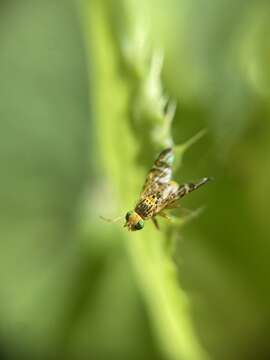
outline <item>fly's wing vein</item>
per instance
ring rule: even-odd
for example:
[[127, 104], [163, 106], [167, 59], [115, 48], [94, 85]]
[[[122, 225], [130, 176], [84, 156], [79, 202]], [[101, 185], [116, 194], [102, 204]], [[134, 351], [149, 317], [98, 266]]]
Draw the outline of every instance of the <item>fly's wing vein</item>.
[[156, 198], [156, 206], [155, 213], [158, 214], [159, 212], [167, 207], [179, 199], [178, 192], [179, 186], [176, 182], [172, 181], [171, 181], [167, 184], [165, 184], [161, 186], [159, 191], [155, 194]]

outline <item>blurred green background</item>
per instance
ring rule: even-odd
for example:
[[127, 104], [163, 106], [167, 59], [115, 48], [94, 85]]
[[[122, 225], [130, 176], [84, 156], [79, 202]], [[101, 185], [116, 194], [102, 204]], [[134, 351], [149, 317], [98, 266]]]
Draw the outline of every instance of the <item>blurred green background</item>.
[[[95, 111], [97, 97], [96, 84], [95, 49], [99, 28], [88, 34], [82, 23], [84, 7], [78, 2], [67, 0], [0, 1], [0, 170], [0, 349], [1, 359], [170, 359], [167, 353], [162, 351], [138, 285], [124, 245], [125, 233], [121, 226], [104, 224], [97, 216], [101, 214], [114, 216], [118, 201], [112, 195], [109, 181], [105, 179], [106, 166], [102, 159], [107, 156], [97, 138], [99, 123]], [[208, 175], [214, 176], [215, 182], [183, 201], [185, 207], [193, 209], [206, 204], [205, 212], [183, 228], [173, 256], [179, 272], [180, 281], [189, 299], [190, 313], [199, 341], [212, 359], [249, 360], [270, 358], [270, 223], [269, 219], [270, 187], [270, 7], [269, 1], [219, 0], [141, 0], [126, 2], [133, 16], [143, 20], [148, 33], [149, 47], [164, 50], [163, 85], [166, 93], [177, 101], [178, 105], [173, 127], [173, 137], [176, 143], [184, 142], [202, 128], [208, 128], [208, 135], [188, 151], [179, 175], [182, 182]], [[102, 7], [110, 14], [102, 20], [116, 24], [122, 24], [121, 1], [103, 1]], [[109, 83], [104, 85], [114, 101], [118, 95]], [[125, 36], [123, 24], [118, 29]], [[124, 76], [120, 67], [118, 77]], [[130, 194], [135, 201], [138, 194]], [[119, 144], [124, 141], [119, 133]]]

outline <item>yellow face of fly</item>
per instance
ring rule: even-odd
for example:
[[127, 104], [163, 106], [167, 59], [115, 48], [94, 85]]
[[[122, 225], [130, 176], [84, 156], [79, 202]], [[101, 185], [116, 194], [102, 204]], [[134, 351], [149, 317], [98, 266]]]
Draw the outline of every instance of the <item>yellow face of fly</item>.
[[126, 222], [124, 226], [127, 227], [129, 231], [133, 231], [140, 230], [144, 227], [144, 222], [140, 215], [139, 215], [134, 211], [128, 211], [126, 215]]

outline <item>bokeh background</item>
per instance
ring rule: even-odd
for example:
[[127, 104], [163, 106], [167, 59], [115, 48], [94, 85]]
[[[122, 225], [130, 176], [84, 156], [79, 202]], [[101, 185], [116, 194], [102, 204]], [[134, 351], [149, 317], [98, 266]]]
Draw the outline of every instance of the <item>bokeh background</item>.
[[[112, 215], [117, 199], [111, 199], [110, 187], [103, 175], [102, 152], [96, 137], [98, 123], [95, 113], [95, 68], [85, 40], [95, 49], [95, 34], [86, 34], [81, 20], [84, 7], [70, 0], [8, 0], [0, 2], [0, 235], [0, 347], [1, 359], [164, 359], [169, 358], [161, 350], [124, 245], [125, 240], [122, 228], [102, 223], [98, 217], [100, 210]], [[269, 207], [270, 201], [270, 6], [268, 1], [248, 0], [150, 0], [132, 2], [133, 16], [143, 17], [148, 34], [150, 47], [164, 49], [163, 85], [167, 94], [176, 99], [178, 105], [173, 127], [173, 137], [176, 143], [184, 142], [202, 128], [208, 128], [207, 136], [188, 151], [180, 174], [183, 181], [210, 175], [216, 179], [210, 186], [186, 199], [184, 206], [191, 209], [206, 205], [204, 213], [183, 228], [174, 255], [183, 287], [189, 299], [191, 314], [198, 338], [212, 359], [249, 360], [270, 358], [270, 235]], [[121, 22], [120, 2], [114, 1], [114, 23]], [[105, 8], [112, 9], [111, 2], [103, 1]]]

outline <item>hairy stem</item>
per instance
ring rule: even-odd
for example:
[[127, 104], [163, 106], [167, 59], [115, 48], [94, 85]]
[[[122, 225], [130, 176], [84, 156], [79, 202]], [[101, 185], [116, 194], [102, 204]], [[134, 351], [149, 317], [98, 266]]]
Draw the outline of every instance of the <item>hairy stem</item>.
[[[161, 55], [148, 55], [141, 29], [142, 38], [132, 37], [132, 29], [136, 27], [126, 14], [125, 1], [116, 2], [96, 0], [81, 3], [81, 12], [83, 19], [84, 34], [88, 52], [90, 80], [90, 88], [98, 138], [98, 146], [102, 156], [103, 166], [106, 171], [108, 179], [118, 198], [121, 211], [130, 210], [139, 193], [145, 175], [151, 164], [158, 149], [173, 143], [170, 134], [170, 124], [173, 117], [175, 106], [163, 94], [160, 72], [162, 61]], [[158, 342], [169, 359], [202, 360], [207, 358], [198, 341], [193, 329], [187, 297], [179, 285], [178, 273], [166, 245], [166, 234], [159, 232], [149, 223], [144, 230], [136, 233], [125, 233], [125, 241], [131, 261], [134, 267], [140, 290], [145, 300], [153, 329], [158, 338]], [[122, 7], [125, 11], [121, 12]]]

